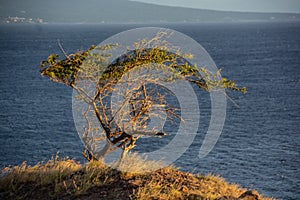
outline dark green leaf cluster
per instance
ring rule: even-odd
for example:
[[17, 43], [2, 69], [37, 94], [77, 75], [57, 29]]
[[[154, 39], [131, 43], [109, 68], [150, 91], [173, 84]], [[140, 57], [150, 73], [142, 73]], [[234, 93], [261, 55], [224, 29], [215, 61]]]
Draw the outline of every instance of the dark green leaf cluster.
[[91, 46], [91, 48], [84, 52], [78, 52], [74, 54], [70, 54], [66, 59], [62, 60], [59, 59], [59, 55], [57, 54], [51, 54], [48, 58], [47, 60], [41, 62], [40, 69], [41, 75], [49, 77], [52, 81], [64, 83], [65, 84], [71, 86], [74, 81], [75, 81], [76, 75], [76, 74], [80, 68], [80, 67], [83, 62], [87, 57], [89, 54], [89, 52], [95, 48], [95, 46]]
[[[228, 89], [241, 92], [246, 94], [246, 87], [239, 88], [235, 82], [222, 77], [219, 70], [215, 75], [204, 67], [199, 71], [196, 66], [190, 64], [186, 59], [179, 55], [159, 48], [150, 48], [152, 49], [141, 48], [141, 49], [130, 51], [122, 55], [106, 67], [103, 72], [98, 81], [104, 84], [108, 81], [117, 81], [127, 72], [135, 67], [144, 65], [146, 64], [155, 63], [159, 66], [167, 66], [174, 71], [174, 76], [169, 77], [169, 81], [176, 79], [183, 78], [203, 89], [207, 91], [212, 91], [216, 89]], [[96, 48], [93, 45], [91, 48], [84, 52], [78, 52], [74, 54], [70, 54], [65, 60], [59, 60], [59, 56], [56, 54], [51, 54], [46, 61], [41, 62], [41, 74], [48, 77], [53, 81], [63, 83], [67, 85], [72, 86], [76, 78], [76, 74], [87, 57], [91, 56], [93, 61], [102, 59], [110, 55], [93, 53], [90, 52]], [[106, 47], [103, 49], [101, 47], [97, 47], [98, 50], [110, 49], [113, 47]], [[90, 65], [96, 64], [94, 62]]]

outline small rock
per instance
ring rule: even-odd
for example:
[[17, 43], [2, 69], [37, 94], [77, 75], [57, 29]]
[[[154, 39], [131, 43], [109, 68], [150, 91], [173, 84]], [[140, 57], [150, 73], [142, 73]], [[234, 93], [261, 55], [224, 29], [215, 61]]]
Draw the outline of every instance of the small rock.
[[238, 200], [261, 200], [261, 199], [257, 191], [253, 190], [248, 190], [250, 191], [247, 191], [238, 197]]

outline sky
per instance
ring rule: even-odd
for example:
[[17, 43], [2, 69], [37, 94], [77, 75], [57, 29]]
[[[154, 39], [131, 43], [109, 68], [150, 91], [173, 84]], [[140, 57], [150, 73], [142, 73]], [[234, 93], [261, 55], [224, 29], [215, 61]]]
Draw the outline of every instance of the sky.
[[300, 0], [134, 0], [134, 1], [150, 3], [162, 5], [166, 5], [186, 7], [196, 8], [209, 9], [218, 10], [237, 11], [241, 11], [264, 12], [283, 12], [296, 13], [300, 13]]

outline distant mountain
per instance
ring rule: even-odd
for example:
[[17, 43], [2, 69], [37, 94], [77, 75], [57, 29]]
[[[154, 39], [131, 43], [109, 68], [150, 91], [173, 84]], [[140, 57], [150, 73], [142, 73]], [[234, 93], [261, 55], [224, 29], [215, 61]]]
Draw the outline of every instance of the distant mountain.
[[268, 13], [254, 13], [236, 12], [218, 11], [198, 9], [163, 6], [123, 0], [49, 0], [0, 0], [0, 18], [2, 22], [5, 18], [18, 16], [27, 19], [31, 18], [34, 19], [41, 18], [44, 22], [53, 23], [142, 23], [187, 22], [213, 22], [244, 21], [300, 21], [300, 14]]

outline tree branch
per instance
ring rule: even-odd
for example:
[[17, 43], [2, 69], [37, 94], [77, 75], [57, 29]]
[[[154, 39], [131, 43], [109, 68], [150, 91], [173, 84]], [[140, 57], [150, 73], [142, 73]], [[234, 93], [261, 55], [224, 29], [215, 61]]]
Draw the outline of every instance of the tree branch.
[[63, 48], [61, 43], [59, 39], [57, 39], [58, 45], [60, 49], [67, 59], [71, 59], [70, 58], [67, 54]]

